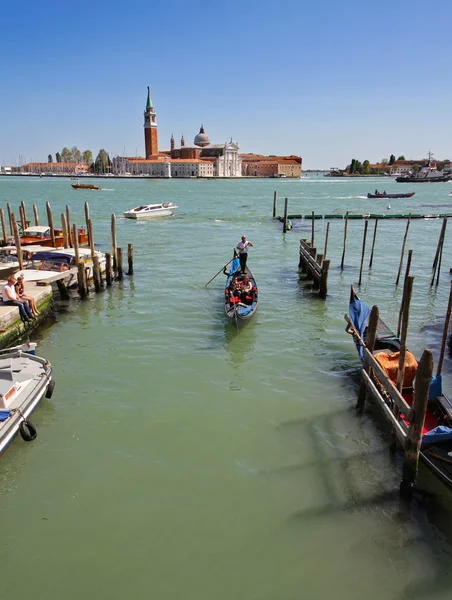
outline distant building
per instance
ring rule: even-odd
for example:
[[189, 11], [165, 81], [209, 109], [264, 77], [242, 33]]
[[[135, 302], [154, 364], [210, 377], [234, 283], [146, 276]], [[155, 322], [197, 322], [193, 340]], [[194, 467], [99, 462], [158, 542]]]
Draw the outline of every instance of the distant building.
[[24, 164], [20, 169], [20, 172], [34, 174], [68, 174], [72, 175], [81, 174], [86, 174], [89, 170], [89, 166], [81, 163], [69, 162], [54, 162], [50, 163], [46, 162], [41, 163], [35, 162]]
[[167, 178], [172, 177], [240, 177], [242, 173], [242, 168], [238, 145], [232, 142], [221, 144], [212, 144], [202, 125], [199, 132], [195, 137], [192, 146], [187, 146], [182, 135], [179, 148], [175, 146], [174, 136], [171, 137], [169, 150], [159, 151], [158, 146], [158, 130], [155, 111], [148, 86], [146, 107], [144, 116], [145, 158], [137, 157], [115, 157], [112, 162], [112, 173], [116, 175], [138, 175]]
[[286, 156], [270, 156], [251, 154], [241, 154], [242, 164], [242, 175], [249, 177], [287, 177], [300, 178], [302, 170], [302, 158], [294, 155]]

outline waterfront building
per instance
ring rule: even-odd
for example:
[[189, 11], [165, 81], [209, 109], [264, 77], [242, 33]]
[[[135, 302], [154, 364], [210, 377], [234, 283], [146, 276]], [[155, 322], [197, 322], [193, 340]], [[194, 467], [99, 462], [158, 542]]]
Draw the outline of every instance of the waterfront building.
[[21, 173], [39, 174], [58, 175], [85, 175], [89, 170], [89, 165], [72, 162], [51, 162], [53, 163], [45, 162], [41, 163], [35, 162], [24, 164], [20, 169]]
[[241, 154], [242, 166], [242, 175], [249, 177], [283, 177], [300, 178], [302, 170], [302, 158], [294, 155], [286, 156], [270, 156], [251, 154]]

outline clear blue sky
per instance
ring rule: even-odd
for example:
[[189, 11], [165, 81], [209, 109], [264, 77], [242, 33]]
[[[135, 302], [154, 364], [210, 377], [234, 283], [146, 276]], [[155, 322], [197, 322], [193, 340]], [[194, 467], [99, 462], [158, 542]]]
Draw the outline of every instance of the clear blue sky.
[[43, 161], [66, 145], [97, 151], [102, 147], [112, 154], [143, 155], [143, 114], [146, 98], [146, 85], [150, 85], [158, 122], [160, 148], [167, 148], [172, 131], [178, 141], [182, 132], [189, 143], [203, 123], [213, 143], [236, 140], [242, 152], [302, 155], [305, 168], [343, 167], [353, 158], [375, 162], [392, 154], [423, 158], [431, 148], [437, 158], [452, 158], [452, 129], [450, 111], [452, 96], [451, 56], [452, 2], [441, 0], [431, 4], [419, 0], [323, 2], [253, 0], [214, 2], [208, 0], [68, 3], [70, 2], [26, 2], [2, 4], [0, 29], [0, 164], [18, 164], [19, 159]]

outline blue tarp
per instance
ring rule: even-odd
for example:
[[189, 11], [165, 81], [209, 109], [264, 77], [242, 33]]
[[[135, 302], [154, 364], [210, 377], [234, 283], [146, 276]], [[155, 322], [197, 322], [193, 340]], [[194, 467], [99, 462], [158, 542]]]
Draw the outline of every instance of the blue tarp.
[[11, 415], [11, 411], [9, 410], [0, 409], [0, 422], [3, 421], [4, 421], [10, 417]]
[[36, 260], [58, 262], [62, 263], [70, 264], [72, 259], [71, 257], [65, 254], [56, 252], [48, 252], [42, 251], [36, 253], [32, 255], [32, 261]]
[[440, 425], [427, 433], [423, 435], [421, 447], [424, 447], [431, 444], [435, 444], [447, 441], [452, 440], [452, 428], [445, 426]]
[[[354, 299], [350, 301], [349, 310], [349, 315], [352, 322], [355, 328], [358, 332], [362, 339], [366, 328], [368, 324], [368, 320], [371, 310], [363, 301], [355, 297]], [[364, 355], [362, 346], [358, 341], [357, 345], [360, 358], [363, 360]]]

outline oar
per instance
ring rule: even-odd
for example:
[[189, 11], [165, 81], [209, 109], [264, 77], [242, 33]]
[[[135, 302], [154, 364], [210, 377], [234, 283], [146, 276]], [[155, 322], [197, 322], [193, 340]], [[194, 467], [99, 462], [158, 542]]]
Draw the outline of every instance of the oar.
[[222, 271], [233, 261], [236, 256], [234, 255], [233, 259], [232, 259], [221, 268], [205, 285], [206, 288]]

